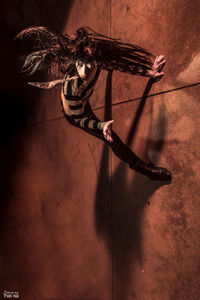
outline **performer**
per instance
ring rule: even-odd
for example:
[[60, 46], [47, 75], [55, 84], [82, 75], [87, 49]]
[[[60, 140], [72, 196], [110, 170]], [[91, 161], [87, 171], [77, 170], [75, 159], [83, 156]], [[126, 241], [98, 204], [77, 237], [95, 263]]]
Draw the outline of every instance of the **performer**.
[[[115, 132], [110, 128], [114, 120], [105, 121], [101, 121], [96, 117], [91, 108], [89, 101], [101, 70], [116, 70], [132, 74], [153, 78], [157, 81], [161, 79], [164, 74], [161, 71], [165, 63], [164, 57], [162, 55], [155, 57], [146, 50], [133, 44], [125, 43], [98, 33], [88, 27], [81, 27], [71, 36], [57, 33], [45, 27], [29, 27], [18, 34], [16, 38], [21, 39], [29, 37], [35, 41], [35, 50], [26, 57], [22, 71], [30, 75], [39, 70], [50, 70], [53, 74], [57, 68], [65, 77], [49, 82], [29, 82], [29, 84], [42, 88], [51, 88], [57, 84], [62, 82], [61, 101], [64, 115], [68, 122], [77, 127], [93, 135], [102, 140], [109, 145], [114, 153], [122, 160], [129, 164], [129, 167], [153, 180], [157, 180], [168, 181], [172, 179], [170, 172], [165, 168], [155, 166], [144, 162], [123, 143]], [[155, 59], [152, 64], [151, 58]]]

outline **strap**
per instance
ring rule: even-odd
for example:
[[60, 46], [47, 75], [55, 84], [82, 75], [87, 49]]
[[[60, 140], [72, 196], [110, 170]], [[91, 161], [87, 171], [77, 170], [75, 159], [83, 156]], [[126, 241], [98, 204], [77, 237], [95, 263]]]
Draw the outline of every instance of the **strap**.
[[70, 81], [78, 78], [78, 76], [72, 76], [74, 77], [59, 79], [47, 82], [27, 82], [28, 84], [39, 88], [46, 89], [50, 89], [54, 87], [55, 85], [66, 82], [66, 81]]

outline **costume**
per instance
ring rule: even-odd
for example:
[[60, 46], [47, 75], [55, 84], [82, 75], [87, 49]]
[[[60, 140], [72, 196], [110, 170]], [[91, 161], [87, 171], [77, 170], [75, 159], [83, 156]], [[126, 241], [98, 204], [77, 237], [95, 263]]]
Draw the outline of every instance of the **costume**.
[[[98, 68], [93, 78], [87, 84], [86, 88], [81, 89], [83, 82], [81, 78], [77, 78], [73, 80], [64, 82], [63, 85], [63, 92], [65, 100], [69, 105], [71, 113], [71, 117], [66, 113], [63, 105], [63, 101], [61, 101], [63, 108], [63, 112], [68, 122], [73, 125], [100, 139], [110, 146], [114, 154], [120, 159], [129, 164], [129, 167], [143, 174], [148, 176], [152, 179], [158, 179], [157, 170], [161, 171], [165, 169], [154, 167], [154, 172], [152, 172], [152, 167], [144, 162], [129, 149], [129, 147], [124, 144], [114, 130], [112, 130], [112, 137], [113, 141], [111, 143], [106, 140], [101, 129], [104, 122], [100, 121], [93, 112], [89, 103], [89, 97], [92, 95], [94, 86], [98, 78], [100, 73]], [[87, 102], [84, 108], [83, 106], [83, 102]], [[162, 180], [162, 176], [160, 175], [160, 180]], [[73, 72], [71, 75], [74, 76]]]
[[[45, 83], [29, 83], [42, 88], [50, 88], [59, 83], [63, 83], [63, 92], [64, 98], [61, 102], [63, 107], [64, 114], [69, 123], [91, 134], [107, 143], [118, 157], [130, 165], [130, 167], [140, 173], [156, 180], [171, 180], [171, 174], [167, 169], [151, 165], [144, 162], [129, 149], [120, 139], [116, 133], [112, 130], [112, 142], [108, 142], [103, 133], [103, 129], [106, 123], [99, 120], [92, 111], [89, 103], [89, 99], [92, 95], [94, 86], [97, 81], [101, 70], [116, 70], [127, 73], [145, 76], [152, 66], [151, 57], [154, 57], [146, 50], [133, 44], [123, 43], [118, 40], [99, 34], [87, 27], [82, 27], [77, 30], [73, 37], [56, 33], [44, 27], [32, 27], [22, 31], [16, 38], [32, 37], [37, 43], [38, 50], [33, 52], [26, 57], [22, 70], [31, 75], [36, 71], [43, 69], [52, 70], [52, 67], [57, 66], [60, 72], [65, 74], [64, 78]], [[87, 80], [83, 80], [78, 74], [75, 65], [79, 61], [84, 64], [95, 64], [96, 65]], [[64, 108], [67, 104], [68, 111]]]
[[[93, 77], [85, 84], [85, 88], [81, 86], [85, 83], [80, 77], [73, 80], [64, 82], [63, 85], [63, 92], [65, 99], [63, 100], [68, 103], [71, 113], [71, 117], [66, 113], [63, 105], [63, 101], [61, 101], [63, 108], [63, 112], [68, 122], [73, 125], [102, 140], [111, 147], [116, 156], [117, 156], [124, 161], [130, 164], [132, 163], [135, 156], [133, 152], [122, 142], [116, 133], [112, 129], [112, 134], [113, 142], [111, 143], [106, 140], [101, 129], [103, 122], [99, 120], [93, 112], [89, 103], [89, 99], [93, 92], [94, 87], [96, 83], [100, 73], [98, 68]], [[85, 101], [86, 103], [85, 107], [82, 106]], [[76, 75], [72, 73], [71, 76]]]
[[94, 86], [96, 83], [100, 73], [100, 72], [99, 68], [97, 70], [92, 78], [86, 82], [87, 81], [84, 81], [79, 77], [73, 80], [67, 81], [63, 83], [63, 93], [64, 95], [70, 110], [71, 114], [75, 124], [79, 126], [84, 128], [97, 129], [101, 129], [102, 126], [101, 126], [103, 122], [97, 121], [96, 118], [94, 120], [88, 117], [87, 116], [84, 110], [83, 103], [90, 100], [89, 99], [93, 92]]

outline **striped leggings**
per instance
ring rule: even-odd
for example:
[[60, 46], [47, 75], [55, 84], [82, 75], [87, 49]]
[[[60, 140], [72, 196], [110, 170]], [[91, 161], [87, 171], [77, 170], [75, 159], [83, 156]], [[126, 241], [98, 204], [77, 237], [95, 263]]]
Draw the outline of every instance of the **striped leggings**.
[[[113, 152], [118, 158], [127, 163], [131, 166], [135, 166], [134, 165], [138, 157], [129, 149], [129, 147], [124, 144], [119, 137], [112, 129], [111, 134], [113, 141], [114, 142], [108, 142], [104, 137], [103, 132], [98, 129], [91, 129], [83, 127], [80, 126], [76, 124], [72, 116], [68, 116], [64, 111], [64, 109], [63, 108], [63, 112], [68, 122], [73, 125], [103, 141], [109, 146], [110, 146]], [[88, 118], [92, 120], [100, 121], [93, 112], [89, 103], [88, 101], [85, 107], [85, 112]]]

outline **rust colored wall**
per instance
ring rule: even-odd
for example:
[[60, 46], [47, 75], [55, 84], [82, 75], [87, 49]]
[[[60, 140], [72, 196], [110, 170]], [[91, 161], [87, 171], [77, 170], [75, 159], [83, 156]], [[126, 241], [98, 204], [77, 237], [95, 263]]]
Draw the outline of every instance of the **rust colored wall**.
[[[1, 2], [1, 30], [2, 34], [1, 63], [1, 106], [2, 110], [0, 135], [1, 147], [0, 270], [0, 292], [3, 300], [3, 291], [19, 291], [20, 299], [57, 300], [116, 300], [199, 299], [200, 291], [199, 191], [199, 149], [200, 143], [199, 98], [199, 16], [200, 12], [199, 1], [177, 0], [170, 2], [144, 0], [140, 1], [93, 1], [80, 0], [68, 1], [16, 1]], [[68, 124], [62, 115], [60, 104], [60, 89], [41, 91], [27, 85], [17, 71], [22, 49], [11, 40], [23, 27], [33, 25], [47, 25], [63, 32], [72, 33], [80, 26], [87, 25], [102, 33], [128, 41], [149, 49], [156, 55], [162, 54], [166, 57], [165, 76], [160, 82], [150, 86], [148, 79], [115, 72], [111, 75], [106, 72], [102, 72], [91, 100], [95, 113], [101, 119], [115, 119], [113, 128], [143, 160], [168, 168], [173, 173], [173, 182], [169, 185], [153, 182], [129, 169], [125, 163], [119, 161], [102, 142]], [[148, 97], [142, 97], [148, 88]]]

